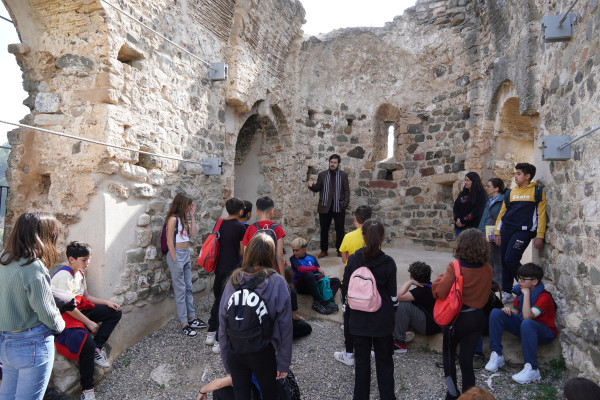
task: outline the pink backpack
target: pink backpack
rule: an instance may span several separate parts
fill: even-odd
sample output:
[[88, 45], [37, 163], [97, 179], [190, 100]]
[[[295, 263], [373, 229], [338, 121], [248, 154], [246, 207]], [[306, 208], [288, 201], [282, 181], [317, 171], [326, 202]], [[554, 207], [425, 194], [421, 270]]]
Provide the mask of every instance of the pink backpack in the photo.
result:
[[377, 288], [375, 279], [371, 271], [368, 267], [363, 266], [354, 271], [351, 276], [349, 282], [347, 297], [348, 304], [351, 309], [368, 312], [376, 312], [381, 306], [381, 298]]

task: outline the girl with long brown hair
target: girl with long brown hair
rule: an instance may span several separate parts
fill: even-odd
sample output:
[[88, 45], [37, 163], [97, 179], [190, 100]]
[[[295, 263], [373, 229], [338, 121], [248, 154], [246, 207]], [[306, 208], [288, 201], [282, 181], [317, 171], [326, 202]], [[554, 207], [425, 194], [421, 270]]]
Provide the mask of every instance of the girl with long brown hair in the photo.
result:
[[[242, 267], [233, 271], [223, 291], [219, 311], [219, 329], [218, 333], [221, 356], [226, 372], [231, 375], [236, 400], [245, 400], [250, 398], [252, 373], [256, 377], [264, 399], [275, 399], [277, 390], [276, 379], [282, 379], [287, 376], [291, 362], [292, 342], [292, 315], [289, 288], [284, 278], [274, 270], [275, 244], [271, 237], [259, 232], [250, 241], [245, 251]], [[261, 329], [243, 333], [244, 338], [240, 339], [239, 331], [235, 329], [245, 326], [243, 321], [247, 315], [229, 315], [245, 306], [251, 306], [255, 304], [257, 312], [261, 314]], [[264, 331], [272, 329], [272, 333], [265, 338]], [[234, 322], [241, 324], [234, 326], [230, 321], [235, 317]], [[259, 301], [253, 303], [255, 293]]]
[[57, 261], [56, 243], [58, 236], [58, 224], [54, 216], [38, 213], [24, 213], [17, 220], [0, 257], [0, 359], [3, 371], [0, 399], [26, 398], [36, 400], [42, 399], [51, 374], [54, 358], [54, 334], [64, 330], [65, 324], [53, 299], [48, 271]]
[[197, 334], [194, 329], [206, 328], [207, 324], [197, 318], [193, 303], [190, 254], [189, 245], [190, 237], [196, 237], [197, 231], [195, 216], [196, 206], [193, 202], [192, 198], [183, 193], [178, 193], [173, 200], [165, 219], [168, 251], [166, 258], [171, 275], [177, 313], [184, 334], [194, 338]]

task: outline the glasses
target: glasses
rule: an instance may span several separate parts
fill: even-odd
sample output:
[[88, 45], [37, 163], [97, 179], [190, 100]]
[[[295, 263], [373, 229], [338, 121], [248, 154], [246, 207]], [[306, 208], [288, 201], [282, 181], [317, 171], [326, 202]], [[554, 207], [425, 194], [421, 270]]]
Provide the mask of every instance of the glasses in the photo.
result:
[[519, 282], [530, 281], [536, 280], [536, 278], [517, 277], [517, 281]]

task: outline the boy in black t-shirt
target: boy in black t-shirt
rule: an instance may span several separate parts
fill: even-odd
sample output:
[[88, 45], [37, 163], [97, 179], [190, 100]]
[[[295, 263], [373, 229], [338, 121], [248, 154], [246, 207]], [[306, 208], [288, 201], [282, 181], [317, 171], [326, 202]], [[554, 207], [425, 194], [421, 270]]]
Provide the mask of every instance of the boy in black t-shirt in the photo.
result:
[[214, 271], [215, 275], [213, 290], [215, 298], [211, 311], [205, 343], [213, 346], [212, 351], [219, 354], [220, 350], [216, 335], [218, 329], [218, 311], [220, 303], [223, 286], [231, 272], [238, 267], [242, 254], [242, 248], [241, 243], [245, 233], [246, 229], [239, 219], [245, 213], [245, 206], [242, 200], [236, 198], [232, 198], [226, 201], [225, 207], [229, 215], [222, 222], [219, 231], [220, 236], [219, 241], [220, 248], [218, 261]]
[[[399, 305], [396, 311], [395, 318], [394, 341], [394, 353], [406, 353], [407, 349], [406, 342], [411, 341], [414, 337], [413, 330], [421, 334], [430, 335], [440, 332], [440, 328], [433, 319], [433, 310], [435, 303], [435, 299], [432, 294], [431, 283], [430, 279], [431, 275], [431, 267], [423, 262], [414, 262], [409, 267], [410, 279], [403, 284], [398, 292], [398, 297]], [[410, 289], [413, 285], [414, 289]]]

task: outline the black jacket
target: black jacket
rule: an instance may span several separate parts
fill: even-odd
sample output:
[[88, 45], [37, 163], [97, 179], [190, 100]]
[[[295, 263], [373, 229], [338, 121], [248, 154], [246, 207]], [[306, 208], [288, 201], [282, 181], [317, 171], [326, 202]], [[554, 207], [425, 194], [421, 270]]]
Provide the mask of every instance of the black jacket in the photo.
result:
[[[325, 214], [333, 207], [333, 187], [329, 192], [326, 201], [326, 206], [323, 205], [324, 188], [328, 170], [318, 173], [317, 181], [308, 189], [314, 192], [319, 192], [318, 213]], [[339, 203], [341, 211], [347, 210], [350, 200], [350, 193], [347, 173], [338, 169], [338, 173], [340, 174], [341, 181], [340, 196]]]
[[453, 210], [454, 223], [459, 219], [464, 226], [460, 229], [474, 228], [478, 228], [487, 200], [485, 193], [480, 193], [476, 200], [476, 204], [472, 204], [469, 198], [469, 192], [464, 190], [463, 190], [458, 196], [454, 203]]
[[351, 309], [348, 307], [346, 312], [349, 312], [349, 329], [351, 334], [357, 336], [380, 337], [388, 336], [393, 334], [395, 319], [395, 310], [398, 303], [397, 296], [396, 265], [394, 260], [390, 257], [381, 252], [374, 258], [367, 259], [363, 257], [363, 253], [364, 249], [360, 249], [350, 256], [344, 273], [344, 277], [342, 289], [342, 293], [345, 299], [347, 293], [349, 280], [353, 272], [364, 265], [369, 268], [375, 278], [377, 286], [382, 302], [380, 309], [375, 312], [365, 312]]

